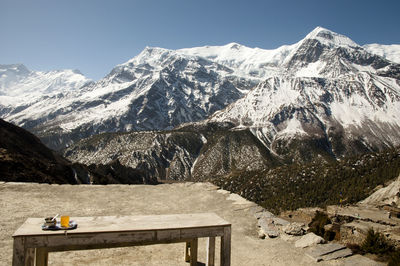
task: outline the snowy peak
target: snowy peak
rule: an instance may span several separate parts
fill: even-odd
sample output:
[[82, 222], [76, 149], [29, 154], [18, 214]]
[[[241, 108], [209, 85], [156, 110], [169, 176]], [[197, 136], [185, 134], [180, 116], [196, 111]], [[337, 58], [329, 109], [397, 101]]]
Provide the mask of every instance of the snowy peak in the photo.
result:
[[175, 52], [172, 50], [167, 49], [158, 47], [149, 47], [147, 46], [140, 54], [124, 63], [118, 66], [131, 66], [129, 67], [145, 64], [149, 65], [156, 68], [160, 65], [158, 64], [162, 62], [169, 56]]
[[350, 74], [354, 74], [362, 72], [368, 72], [385, 76], [395, 77], [398, 66], [391, 66], [393, 63], [380, 56], [370, 53], [347, 37], [328, 30], [321, 27], [317, 27], [302, 40], [296, 44], [282, 66], [287, 71], [284, 73], [290, 76], [305, 77], [313, 77], [336, 78]]
[[25, 66], [21, 64], [17, 64], [3, 65], [0, 64], [0, 95], [5, 93], [2, 90], [10, 86], [13, 82], [17, 82], [30, 74], [30, 72]]
[[16, 106], [30, 102], [36, 101], [41, 98], [59, 93], [67, 93], [67, 92], [81, 87], [91, 82], [91, 80], [82, 75], [79, 70], [57, 70], [45, 72], [39, 71], [29, 71], [24, 65], [16, 64], [14, 65], [0, 65], [0, 105], [7, 106]]
[[13, 72], [17, 74], [24, 75], [29, 74], [30, 71], [22, 64], [5, 64], [0, 64], [0, 77], [4, 75], [6, 71], [7, 72]]
[[322, 27], [316, 27], [313, 31], [308, 34], [302, 41], [312, 39], [316, 40], [325, 45], [331, 47], [337, 46], [346, 47], [359, 47], [359, 45], [357, 44], [349, 38], [343, 35], [334, 32], [329, 30]]

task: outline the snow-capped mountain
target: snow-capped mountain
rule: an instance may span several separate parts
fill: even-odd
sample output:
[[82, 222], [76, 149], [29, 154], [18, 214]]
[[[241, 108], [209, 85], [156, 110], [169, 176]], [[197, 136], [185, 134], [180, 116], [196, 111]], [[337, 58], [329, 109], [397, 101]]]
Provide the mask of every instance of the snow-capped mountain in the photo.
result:
[[[272, 77], [261, 83], [244, 97], [222, 111], [217, 112], [210, 120], [214, 122], [228, 121], [234, 123], [238, 129], [248, 128], [275, 154], [282, 155], [288, 152], [296, 141], [318, 140], [325, 150], [335, 156], [339, 156], [380, 149], [400, 146], [400, 88], [398, 80], [392, 78], [382, 77], [368, 73], [362, 72], [342, 78], [292, 77], [288, 78]], [[309, 145], [308, 149], [312, 149]]]
[[[77, 70], [59, 70], [46, 72], [38, 71], [31, 71], [21, 64], [15, 64], [11, 65], [0, 65], [0, 115], [1, 117], [30, 130], [29, 121], [39, 120], [43, 119], [42, 114], [49, 110], [54, 110], [59, 106], [54, 99], [60, 100], [68, 97], [71, 93], [75, 93], [79, 88], [92, 82]], [[21, 123], [21, 117], [25, 117], [26, 123]]]
[[230, 105], [225, 109], [214, 114], [210, 120], [214, 122], [228, 121], [233, 123], [239, 128], [250, 128], [255, 135], [273, 152], [277, 154], [283, 154], [292, 149], [295, 141], [318, 140], [331, 155], [338, 156], [365, 151], [400, 146], [400, 98], [399, 65], [387, 60], [382, 57], [368, 52], [348, 38], [318, 27], [298, 44], [296, 50], [286, 58], [283, 64], [286, 75], [274, 76], [259, 84], [243, 98]]
[[23, 104], [29, 104], [42, 98], [45, 96], [51, 96], [60, 93], [67, 93], [83, 86], [91, 82], [91, 81], [79, 72], [79, 70], [59, 70], [46, 72], [38, 71], [31, 71], [21, 64], [14, 64], [12, 65], [0, 65], [0, 94], [2, 97], [0, 100], [0, 104], [7, 106], [17, 106]]
[[170, 129], [182, 123], [202, 120], [243, 96], [247, 91], [258, 83], [259, 79], [239, 77], [233, 74], [233, 70], [225, 66], [198, 56], [186, 55], [177, 51], [147, 47], [142, 53], [125, 63], [117, 66], [103, 79], [62, 95], [54, 95], [43, 100], [34, 102], [22, 110], [16, 105], [2, 112], [5, 118], [32, 131], [42, 137], [45, 143], [54, 148], [58, 148], [75, 140], [98, 133], [135, 130], [153, 130]]
[[[169, 129], [186, 122], [200, 121], [230, 105], [227, 109], [216, 114], [212, 119], [216, 121], [230, 120], [242, 126], [262, 128], [264, 138], [277, 135], [285, 124], [302, 133], [292, 113], [282, 117], [278, 127], [272, 119], [285, 110], [314, 108], [313, 113], [304, 115], [304, 119], [322, 119], [331, 120], [341, 126], [347, 121], [348, 110], [362, 108], [362, 115], [372, 114], [369, 110], [375, 110], [382, 121], [391, 125], [397, 119], [400, 66], [382, 56], [369, 52], [345, 36], [318, 27], [297, 43], [270, 50], [247, 47], [234, 43], [223, 46], [210, 46], [173, 50], [146, 47], [139, 55], [116, 67], [102, 80], [92, 83], [71, 83], [63, 89], [58, 90], [46, 85], [25, 86], [27, 78], [22, 68], [11, 83], [5, 79], [0, 98], [0, 114], [7, 120], [22, 126], [36, 133], [51, 147], [60, 148], [74, 141], [97, 133], [136, 130], [156, 130]], [[58, 92], [42, 97], [23, 97], [27, 100], [17, 101], [8, 99], [16, 89], [31, 92]], [[339, 105], [343, 102], [357, 102], [358, 105]], [[361, 115], [353, 119], [362, 124]], [[325, 117], [323, 112], [333, 112]]]

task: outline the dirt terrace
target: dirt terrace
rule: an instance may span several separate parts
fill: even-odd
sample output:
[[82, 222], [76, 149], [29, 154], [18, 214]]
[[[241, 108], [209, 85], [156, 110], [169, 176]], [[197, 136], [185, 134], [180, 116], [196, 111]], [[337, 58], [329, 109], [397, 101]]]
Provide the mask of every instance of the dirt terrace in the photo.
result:
[[[295, 248], [293, 242], [287, 242], [279, 238], [262, 240], [257, 237], [256, 219], [250, 209], [256, 205], [247, 201], [236, 195], [220, 190], [208, 183], [184, 183], [164, 184], [155, 186], [139, 185], [111, 185], [105, 186], [75, 185], [58, 185], [0, 182], [0, 265], [11, 265], [12, 255], [12, 233], [29, 217], [45, 217], [54, 215], [58, 213], [77, 217], [82, 216], [94, 216], [167, 214], [210, 212], [214, 212], [226, 220], [232, 223], [232, 265], [369, 265], [362, 256], [355, 256], [341, 260], [316, 263], [306, 256], [303, 249]], [[84, 251], [49, 253], [49, 265], [189, 265], [183, 261], [184, 253], [184, 243], [159, 245]], [[206, 239], [199, 239], [199, 261], [204, 263], [206, 256]], [[218, 247], [216, 261], [219, 262]]]

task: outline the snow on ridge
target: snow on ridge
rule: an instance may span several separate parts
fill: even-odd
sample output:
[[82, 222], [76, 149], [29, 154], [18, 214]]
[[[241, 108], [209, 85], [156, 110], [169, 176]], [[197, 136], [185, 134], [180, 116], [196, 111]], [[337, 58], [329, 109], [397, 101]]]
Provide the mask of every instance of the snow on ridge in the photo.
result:
[[[56, 70], [47, 72], [37, 71], [31, 71], [26, 75], [8, 80], [7, 87], [2, 89], [3, 95], [10, 97], [15, 97], [24, 101], [32, 101], [33, 99], [37, 99], [47, 95], [52, 95], [58, 93], [65, 93], [69, 91], [74, 90], [87, 84], [92, 81], [75, 70]], [[0, 99], [0, 104], [6, 105], [10, 104]]]
[[303, 40], [310, 39], [315, 39], [326, 45], [330, 47], [334, 46], [355, 47], [359, 47], [359, 45], [346, 36], [337, 33], [329, 30], [325, 28], [318, 26], [306, 36]]
[[[361, 127], [364, 122], [368, 120], [380, 123], [387, 123], [400, 126], [400, 88], [395, 79], [364, 73], [360, 73], [347, 79], [325, 79], [322, 86], [319, 78], [295, 77], [279, 77], [271, 78], [259, 85], [245, 96], [221, 111], [216, 113], [211, 117], [211, 121], [232, 121], [239, 127], [268, 127], [276, 118], [280, 119], [285, 118], [281, 122], [287, 123], [286, 129], [281, 129], [282, 134], [296, 131], [300, 134], [304, 133], [303, 128], [294, 119], [292, 110], [301, 110], [305, 107], [318, 119], [327, 123], [332, 119], [337, 121], [345, 128], [357, 126]], [[391, 92], [383, 98], [380, 93], [384, 91]]]
[[304, 130], [300, 121], [294, 117], [292, 118], [286, 122], [286, 128], [278, 132], [278, 135], [288, 137], [286, 136], [301, 135], [307, 135], [307, 134]]
[[292, 46], [282, 46], [278, 48], [269, 50], [265, 49], [257, 48], [252, 48], [248, 47], [235, 43], [230, 43], [222, 46], [207, 46], [199, 47], [187, 48], [176, 50], [179, 54], [180, 53], [187, 55], [193, 55], [203, 57], [221, 63], [228, 65], [238, 65], [243, 64], [261, 65], [267, 63], [274, 64], [278, 64], [282, 62], [282, 58]]
[[296, 44], [292, 45], [286, 45], [270, 50], [258, 48], [251, 48], [235, 43], [231, 43], [221, 46], [208, 46], [180, 49], [175, 51], [178, 53], [189, 56], [198, 56], [228, 67], [234, 71], [235, 75], [248, 78], [257, 78], [262, 80], [280, 72], [279, 68], [290, 53], [296, 47]]
[[152, 66], [152, 67], [156, 67], [160, 65], [158, 63], [164, 59], [168, 56], [176, 52], [173, 50], [157, 47], [152, 47], [146, 46], [144, 50], [136, 56], [126, 62], [119, 65], [117, 65], [117, 67], [124, 66], [128, 66], [144, 64], [148, 64]]
[[374, 43], [375, 44], [367, 44], [362, 46], [363, 48], [369, 52], [383, 57], [393, 62], [400, 64], [400, 44], [383, 45]]

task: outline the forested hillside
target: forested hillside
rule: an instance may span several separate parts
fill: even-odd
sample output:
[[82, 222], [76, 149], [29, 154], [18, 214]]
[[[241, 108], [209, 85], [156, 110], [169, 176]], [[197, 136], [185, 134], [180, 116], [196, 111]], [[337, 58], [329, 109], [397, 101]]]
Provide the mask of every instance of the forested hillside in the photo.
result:
[[344, 159], [336, 162], [313, 162], [309, 164], [293, 164], [259, 172], [235, 172], [229, 175], [215, 179], [209, 179], [214, 183], [229, 191], [237, 193], [250, 200], [256, 202], [266, 208], [276, 213], [286, 210], [291, 210], [303, 207], [312, 207], [316, 206], [323, 207], [331, 204], [348, 203], [356, 203], [371, 194], [376, 187], [397, 177], [400, 173], [400, 149], [392, 149], [384, 152], [376, 153], [369, 153], [361, 156]]

